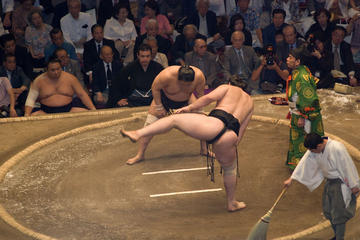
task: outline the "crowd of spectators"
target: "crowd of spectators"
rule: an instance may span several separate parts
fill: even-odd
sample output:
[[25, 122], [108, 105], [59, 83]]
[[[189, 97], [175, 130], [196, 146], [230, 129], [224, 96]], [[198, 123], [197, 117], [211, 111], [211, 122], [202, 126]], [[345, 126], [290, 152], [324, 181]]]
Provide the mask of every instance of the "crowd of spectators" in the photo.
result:
[[[317, 88], [333, 88], [336, 82], [353, 86], [359, 85], [360, 45], [360, 10], [359, 1], [313, 0], [274, 0], [270, 1], [258, 0], [192, 0], [188, 1], [174, 0], [99, 0], [95, 1], [63, 0], [44, 1], [40, 0], [2, 0], [0, 8], [1, 13], [0, 32], [0, 97], [1, 117], [24, 116], [27, 102], [32, 103], [30, 115], [38, 110], [42, 112], [59, 112], [70, 108], [68, 96], [73, 93], [71, 106], [79, 105], [81, 109], [86, 109], [148, 105], [151, 101], [151, 85], [157, 74], [170, 65], [193, 65], [202, 70], [206, 78], [206, 88], [209, 92], [232, 77], [248, 83], [247, 93], [251, 94], [278, 93], [285, 92], [286, 80], [291, 72], [286, 65], [286, 59], [292, 49], [303, 49], [303, 62], [318, 80]], [[76, 88], [71, 90], [58, 84], [62, 83]], [[72, 76], [70, 81], [64, 81], [64, 76]], [[83, 93], [89, 95], [90, 103]], [[48, 69], [51, 61], [52, 72]], [[36, 85], [36, 89], [30, 90]]]

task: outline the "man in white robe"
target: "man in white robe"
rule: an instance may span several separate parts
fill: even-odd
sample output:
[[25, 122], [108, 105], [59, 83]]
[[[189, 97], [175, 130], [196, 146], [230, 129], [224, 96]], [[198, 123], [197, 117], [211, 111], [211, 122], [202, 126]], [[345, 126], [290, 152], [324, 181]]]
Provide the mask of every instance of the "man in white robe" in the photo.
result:
[[344, 239], [345, 231], [345, 225], [348, 220], [354, 216], [356, 208], [356, 197], [359, 193], [360, 182], [356, 167], [353, 162], [344, 145], [337, 141], [323, 137], [315, 133], [310, 133], [305, 137], [304, 145], [308, 150], [302, 158], [289, 179], [284, 182], [284, 186], [290, 186], [292, 179], [294, 179], [305, 185], [311, 191], [317, 188], [325, 178], [326, 182], [323, 194], [323, 208], [324, 216], [330, 220], [333, 229], [335, 233], [334, 239], [339, 240]]

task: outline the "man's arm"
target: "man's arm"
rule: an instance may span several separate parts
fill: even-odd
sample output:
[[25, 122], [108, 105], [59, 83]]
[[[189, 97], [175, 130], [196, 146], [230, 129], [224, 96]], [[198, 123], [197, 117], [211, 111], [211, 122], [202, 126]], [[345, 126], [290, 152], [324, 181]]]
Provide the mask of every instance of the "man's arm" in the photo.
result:
[[151, 106], [151, 110], [150, 111], [157, 116], [165, 116], [166, 114], [166, 112], [162, 104], [161, 97], [161, 92], [160, 94], [161, 89], [167, 88], [166, 87], [167, 85], [163, 78], [163, 74], [160, 73], [154, 80], [152, 86], [152, 91], [154, 106]]
[[85, 91], [78, 80], [72, 74], [71, 77], [71, 84], [73, 89], [77, 95], [81, 100], [86, 107], [90, 110], [96, 110], [96, 109], [87, 93]]
[[15, 98], [14, 94], [12, 90], [12, 88], [8, 88], [7, 91], [9, 95], [10, 99], [10, 117], [16, 117], [17, 115], [16, 111], [15, 110]]
[[37, 84], [38, 84], [38, 80], [36, 78], [32, 84], [31, 84], [28, 96], [27, 95], [27, 99], [25, 103], [25, 111], [24, 116], [30, 116], [36, 101], [39, 95], [39, 90]]
[[228, 91], [229, 85], [222, 85], [220, 86], [208, 94], [203, 96], [198, 99], [193, 103], [183, 108], [179, 109], [176, 113], [189, 112], [197, 111], [199, 109], [210, 104], [212, 102], [217, 101], [223, 98], [223, 97], [226, 93]]

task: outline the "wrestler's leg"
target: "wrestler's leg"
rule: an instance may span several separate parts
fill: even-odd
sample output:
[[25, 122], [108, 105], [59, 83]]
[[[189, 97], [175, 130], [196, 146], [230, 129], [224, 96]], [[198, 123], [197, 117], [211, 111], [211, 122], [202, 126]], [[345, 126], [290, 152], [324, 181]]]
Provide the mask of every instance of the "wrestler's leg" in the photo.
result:
[[224, 185], [227, 196], [227, 209], [231, 212], [235, 211], [240, 210], [246, 207], [246, 203], [237, 201], [235, 197], [237, 177], [236, 154], [236, 147], [237, 137], [235, 133], [231, 131], [227, 131], [213, 146], [214, 151], [218, 160], [220, 164], [223, 168], [223, 175]]
[[138, 141], [142, 137], [152, 136], [165, 133], [169, 131], [173, 128], [176, 128], [188, 135], [194, 138], [201, 140], [209, 140], [213, 138], [220, 132], [223, 127], [223, 123], [218, 119], [206, 116], [207, 115], [192, 113], [184, 113], [182, 114], [177, 114], [162, 118], [150, 125], [138, 130], [134, 131], [126, 131], [122, 130], [121, 133], [123, 136], [128, 137], [133, 141]]
[[72, 107], [70, 111], [71, 112], [81, 112], [88, 111], [88, 109], [79, 107]]
[[38, 110], [38, 111], [31, 113], [31, 116], [35, 116], [47, 114], [47, 113], [41, 110]]
[[[136, 155], [126, 161], [126, 164], [131, 165], [144, 160], [145, 154], [146, 149], [152, 138], [152, 136], [147, 136], [149, 137], [143, 137], [139, 139], [138, 151]], [[145, 127], [157, 121], [159, 118], [150, 113], [148, 113], [144, 126]]]

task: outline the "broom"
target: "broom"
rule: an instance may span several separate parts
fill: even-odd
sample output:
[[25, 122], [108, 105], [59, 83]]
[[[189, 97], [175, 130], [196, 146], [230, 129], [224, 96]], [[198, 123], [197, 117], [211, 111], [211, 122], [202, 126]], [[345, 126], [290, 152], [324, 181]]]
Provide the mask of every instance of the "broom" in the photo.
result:
[[272, 213], [272, 212], [282, 197], [285, 193], [287, 189], [287, 187], [284, 187], [280, 195], [279, 195], [271, 209], [257, 222], [251, 230], [248, 236], [247, 240], [266, 240], [267, 231], [270, 220]]

